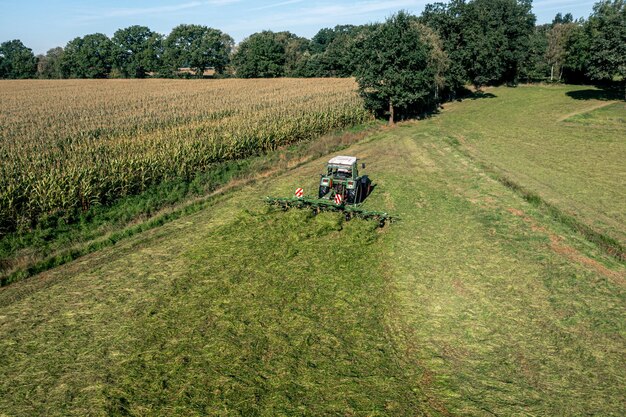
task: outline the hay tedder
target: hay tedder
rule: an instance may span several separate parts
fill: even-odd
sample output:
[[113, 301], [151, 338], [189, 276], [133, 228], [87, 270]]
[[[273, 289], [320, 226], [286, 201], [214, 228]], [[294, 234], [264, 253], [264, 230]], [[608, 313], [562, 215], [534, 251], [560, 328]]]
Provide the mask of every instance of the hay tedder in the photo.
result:
[[[361, 203], [368, 197], [373, 188], [371, 181], [367, 175], [360, 176], [358, 170], [358, 158], [351, 156], [336, 156], [328, 161], [326, 172], [321, 175], [317, 198], [305, 196], [302, 188], [297, 188], [294, 197], [288, 198], [280, 198], [266, 197], [266, 203], [286, 210], [290, 208], [311, 209], [315, 214], [325, 211], [339, 211], [344, 213], [346, 220], [357, 218], [377, 221], [382, 228], [387, 221], [392, 222], [398, 219], [385, 212], [371, 211], [365, 210], [360, 207]], [[361, 168], [365, 169], [365, 164], [362, 164]]]

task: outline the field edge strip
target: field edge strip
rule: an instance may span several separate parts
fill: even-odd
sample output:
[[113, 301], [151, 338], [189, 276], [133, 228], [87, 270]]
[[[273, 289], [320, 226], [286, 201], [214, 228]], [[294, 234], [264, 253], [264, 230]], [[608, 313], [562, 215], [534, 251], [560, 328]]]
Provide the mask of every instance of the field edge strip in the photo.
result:
[[[227, 198], [231, 193], [239, 190], [244, 187], [264, 180], [264, 175], [271, 171], [271, 168], [258, 172], [256, 176], [244, 180], [233, 178], [211, 193], [180, 204], [171, 211], [155, 215], [140, 223], [128, 226], [105, 237], [86, 242], [83, 247], [68, 249], [46, 257], [27, 266], [0, 277], [0, 288], [4, 287], [71, 262], [85, 256], [114, 245], [123, 240], [164, 225], [181, 218], [198, 212], [220, 202], [222, 198]], [[380, 124], [366, 123], [357, 125], [323, 135], [306, 143], [311, 144], [324, 137], [331, 137], [336, 136], [340, 138], [350, 135], [356, 135], [356, 139], [348, 145], [340, 143], [331, 146], [327, 153], [319, 154], [312, 152], [276, 174], [282, 174], [294, 170], [315, 159], [363, 141], [379, 130]], [[247, 173], [245, 169], [241, 172], [242, 176]], [[356, 134], [353, 129], [360, 129]]]
[[587, 224], [578, 220], [544, 199], [539, 195], [516, 182], [509, 177], [498, 167], [494, 164], [486, 162], [482, 160], [472, 153], [464, 143], [455, 137], [448, 137], [448, 142], [458, 151], [475, 163], [491, 177], [507, 188], [514, 192], [529, 203], [545, 212], [558, 222], [567, 227], [598, 247], [603, 253], [617, 260], [622, 263], [626, 263], [626, 250], [616, 239], [603, 233], [597, 231]]

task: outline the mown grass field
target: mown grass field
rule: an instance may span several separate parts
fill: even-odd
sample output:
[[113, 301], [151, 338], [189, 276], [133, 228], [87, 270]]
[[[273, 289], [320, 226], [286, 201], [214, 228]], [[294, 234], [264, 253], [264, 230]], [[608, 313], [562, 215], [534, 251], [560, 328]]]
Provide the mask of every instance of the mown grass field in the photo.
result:
[[[617, 94], [587, 87], [553, 86], [534, 86], [515, 89], [488, 90], [497, 97], [477, 100], [472, 107], [449, 105], [450, 116], [441, 119], [442, 134], [458, 139], [480, 160], [492, 165], [507, 177], [531, 190], [545, 200], [599, 232], [618, 241], [622, 247], [626, 247], [626, 148], [626, 103], [617, 101]], [[462, 107], [462, 112], [457, 118], [456, 111]]]
[[[625, 265], [552, 216], [543, 206], [530, 202], [485, 171], [486, 163], [494, 164], [546, 199], [566, 198], [570, 175], [583, 176], [584, 168], [564, 154], [563, 179], [556, 174], [551, 195], [531, 181], [533, 168], [558, 159], [572, 122], [558, 122], [592, 110], [600, 103], [570, 97], [576, 87], [492, 89], [493, 98], [455, 103], [431, 119], [383, 129], [340, 152], [362, 157], [377, 188], [363, 205], [396, 213], [403, 220], [381, 230], [364, 221], [343, 222], [341, 215], [270, 211], [261, 202], [264, 195], [290, 195], [298, 185], [313, 194], [326, 156], [212, 199], [206, 209], [128, 239], [61, 267], [0, 289], [0, 415], [369, 415], [625, 415], [624, 387], [626, 376]], [[534, 131], [533, 142], [547, 144], [536, 158], [522, 144], [518, 155], [529, 159], [514, 165], [515, 143], [530, 142], [529, 121], [552, 120], [554, 126]], [[603, 126], [588, 125], [619, 153], [625, 149], [620, 131], [613, 138]], [[508, 127], [510, 143], [489, 132], [488, 125]], [[603, 177], [604, 168], [588, 163], [589, 178]], [[613, 188], [616, 198], [603, 204], [618, 208], [621, 189]], [[507, 107], [524, 101], [524, 111], [511, 114]], [[600, 184], [613, 187], [621, 180], [611, 177]], [[588, 214], [601, 203], [590, 202], [584, 208]], [[582, 150], [582, 136], [574, 136], [573, 144]], [[584, 182], [585, 193], [598, 192]], [[593, 155], [597, 143], [586, 142]]]

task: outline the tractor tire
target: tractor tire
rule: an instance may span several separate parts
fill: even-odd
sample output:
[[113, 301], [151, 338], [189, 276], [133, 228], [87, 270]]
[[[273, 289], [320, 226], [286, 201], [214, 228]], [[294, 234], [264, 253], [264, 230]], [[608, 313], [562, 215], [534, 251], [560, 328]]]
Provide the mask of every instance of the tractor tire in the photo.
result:
[[321, 186], [319, 187], [318, 198], [322, 199], [329, 191], [329, 187]]
[[346, 200], [347, 204], [354, 204], [358, 202], [357, 200], [359, 195], [359, 189], [358, 184], [356, 188], [347, 190]]
[[367, 175], [365, 175], [361, 178], [360, 185], [360, 189], [359, 202], [361, 202], [366, 199], [369, 195], [371, 188], [371, 181]]

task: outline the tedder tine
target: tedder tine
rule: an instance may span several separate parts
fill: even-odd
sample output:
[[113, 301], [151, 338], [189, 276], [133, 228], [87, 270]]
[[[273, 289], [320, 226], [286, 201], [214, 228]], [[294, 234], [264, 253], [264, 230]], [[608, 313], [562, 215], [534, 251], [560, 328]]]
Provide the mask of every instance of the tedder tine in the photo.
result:
[[298, 198], [280, 198], [266, 197], [265, 201], [270, 205], [278, 207], [284, 210], [292, 208], [305, 209], [310, 209], [316, 215], [323, 211], [328, 211], [343, 212], [347, 222], [353, 218], [358, 218], [366, 220], [373, 220], [378, 222], [380, 227], [384, 227], [386, 221], [393, 222], [400, 219], [385, 212], [367, 211], [356, 206], [344, 205], [346, 204], [338, 205], [326, 200], [320, 199], [315, 199], [306, 197]]

